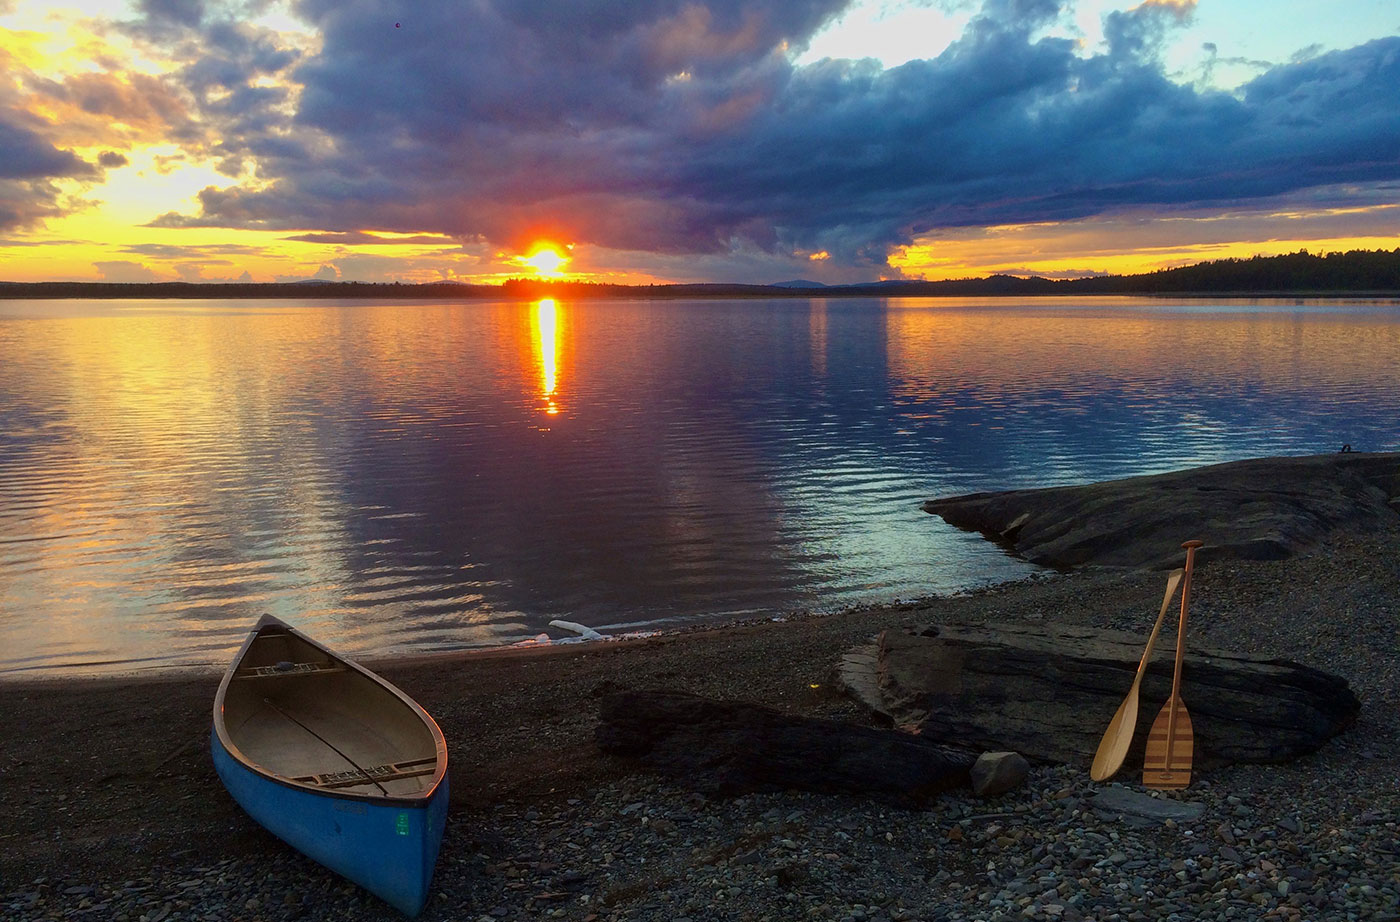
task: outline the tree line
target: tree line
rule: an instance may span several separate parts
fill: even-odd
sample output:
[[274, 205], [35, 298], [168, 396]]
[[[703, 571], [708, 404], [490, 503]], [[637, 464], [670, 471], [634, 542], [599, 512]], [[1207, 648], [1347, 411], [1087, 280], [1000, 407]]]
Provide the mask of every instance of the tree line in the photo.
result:
[[1258, 296], [1353, 294], [1400, 296], [1400, 249], [1389, 250], [1356, 250], [1314, 255], [1305, 250], [1283, 255], [1225, 259], [1132, 275], [1111, 275], [1059, 280], [1005, 275], [942, 281], [887, 281], [855, 285], [800, 287], [716, 283], [696, 284], [631, 285], [544, 279], [510, 279], [499, 285], [470, 284], [448, 281], [419, 284], [309, 281], [292, 283], [222, 283], [0, 282], [0, 299], [82, 298], [87, 299], [376, 299], [395, 300], [587, 298], [634, 298], [653, 299], [712, 298], [1086, 295], [1091, 294], [1225, 294]]

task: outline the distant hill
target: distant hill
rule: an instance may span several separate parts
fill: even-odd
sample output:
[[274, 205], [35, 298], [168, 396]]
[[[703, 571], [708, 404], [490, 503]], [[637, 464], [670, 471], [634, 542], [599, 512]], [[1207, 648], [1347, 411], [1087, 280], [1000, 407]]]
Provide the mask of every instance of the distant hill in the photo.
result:
[[420, 284], [340, 282], [309, 283], [118, 283], [96, 282], [0, 283], [0, 299], [85, 298], [89, 299], [162, 298], [244, 299], [275, 298], [379, 299], [392, 300], [533, 299], [550, 296], [570, 298], [693, 299], [801, 297], [864, 297], [1015, 296], [1116, 294], [1301, 296], [1368, 295], [1400, 297], [1400, 249], [1389, 251], [1352, 251], [1314, 255], [1304, 251], [1278, 256], [1220, 260], [1142, 274], [1062, 280], [1004, 275], [945, 281], [895, 280], [832, 287], [803, 279], [768, 285], [713, 283], [634, 286], [584, 282], [513, 279], [496, 286], [443, 282]]

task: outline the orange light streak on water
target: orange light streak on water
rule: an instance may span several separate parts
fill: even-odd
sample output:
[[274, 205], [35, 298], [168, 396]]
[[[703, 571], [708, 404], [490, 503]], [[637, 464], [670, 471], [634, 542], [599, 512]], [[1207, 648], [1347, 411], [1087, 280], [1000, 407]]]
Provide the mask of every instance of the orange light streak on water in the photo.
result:
[[560, 411], [554, 399], [558, 382], [559, 314], [557, 302], [552, 298], [545, 298], [536, 303], [531, 332], [540, 367], [542, 395], [546, 403], [546, 414], [555, 415]]

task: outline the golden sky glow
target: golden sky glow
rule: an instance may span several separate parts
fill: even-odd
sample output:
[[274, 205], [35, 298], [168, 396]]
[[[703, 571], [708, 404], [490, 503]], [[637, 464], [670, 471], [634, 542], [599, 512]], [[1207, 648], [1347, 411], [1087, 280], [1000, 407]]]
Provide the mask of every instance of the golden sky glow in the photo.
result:
[[[1400, 245], [1400, 236], [1384, 232], [1388, 226], [1400, 228], [1400, 206], [1389, 205], [1364, 208], [1325, 208], [1310, 212], [1250, 212], [1170, 215], [1128, 214], [1065, 222], [952, 229], [919, 238], [911, 245], [893, 249], [888, 262], [905, 276], [933, 280], [979, 277], [995, 274], [1040, 275], [1053, 278], [1103, 274], [1135, 274], [1220, 259], [1279, 255], [1304, 249], [1316, 253], [1362, 249], [1393, 249]], [[1348, 227], [1375, 230], [1368, 234], [1346, 234]]]
[[[747, 214], [748, 202], [708, 201], [689, 188], [662, 195], [643, 179], [612, 180], [643, 191], [620, 193], [600, 181], [570, 189], [572, 171], [584, 158], [533, 167], [552, 191], [489, 201], [478, 231], [371, 185], [367, 206], [345, 191], [344, 174], [295, 178], [330, 199], [324, 222], [321, 199], [267, 219], [233, 209], [211, 214], [205, 198], [229, 193], [282, 199], [287, 178], [258, 158], [304, 126], [300, 62], [338, 63], [319, 57], [333, 40], [289, 1], [273, 0], [225, 26], [239, 31], [240, 41], [205, 49], [169, 23], [144, 31], [132, 24], [156, 22], [156, 5], [90, 0], [0, 3], [0, 129], [18, 129], [67, 167], [37, 174], [0, 172], [0, 281], [286, 281], [310, 278], [418, 283], [445, 280], [492, 283], [520, 276], [643, 284], [669, 282], [774, 282], [803, 277], [834, 284], [889, 278], [964, 278], [1000, 273], [1057, 277], [1142, 272], [1217, 258], [1400, 247], [1400, 209], [1392, 186], [1337, 183], [1329, 194], [1249, 198], [1228, 207], [1131, 205], [1075, 220], [942, 228], [916, 217], [896, 226], [936, 229], [848, 240], [841, 207], [832, 208], [830, 235], [811, 225], [789, 228], [780, 196], [772, 216], [755, 209], [755, 236], [746, 240], [729, 228], [703, 226], [711, 215]], [[1369, 6], [1357, 5], [1345, 16], [1296, 0], [1205, 5], [1189, 0], [1140, 4], [1110, 0], [1076, 0], [1046, 35], [1077, 38], [1082, 56], [1103, 53], [1108, 19], [1150, 7], [1171, 8], [1181, 33], [1166, 45], [1162, 75], [1188, 93], [1212, 84], [1229, 93], [1311, 42], [1341, 50], [1398, 30]], [[888, 0], [858, 0], [803, 42], [777, 41], [772, 53], [817, 70], [825, 57], [863, 58], [887, 69], [922, 56], [927, 61], [964, 35], [977, 5], [960, 5], [955, 12]], [[773, 100], [762, 87], [742, 87], [691, 109], [706, 73], [691, 66], [708, 54], [745, 55], [757, 38], [757, 17], [731, 36], [699, 5], [652, 24], [676, 59], [663, 112], [692, 113], [694, 133], [723, 132], [764, 112]], [[234, 146], [214, 111], [260, 92], [277, 97], [257, 113], [269, 123]], [[316, 163], [347, 148], [342, 137], [320, 127], [295, 138], [302, 162]], [[560, 235], [524, 248], [534, 228]], [[631, 225], [675, 233], [675, 239], [656, 240]], [[1244, 36], [1239, 47], [1215, 46], [1222, 36]], [[409, 20], [390, 40], [404, 40], [416, 24]], [[370, 118], [377, 102], [354, 99]], [[7, 219], [8, 196], [22, 207]], [[276, 67], [248, 62], [285, 57]], [[880, 170], [861, 171], [856, 186]]]

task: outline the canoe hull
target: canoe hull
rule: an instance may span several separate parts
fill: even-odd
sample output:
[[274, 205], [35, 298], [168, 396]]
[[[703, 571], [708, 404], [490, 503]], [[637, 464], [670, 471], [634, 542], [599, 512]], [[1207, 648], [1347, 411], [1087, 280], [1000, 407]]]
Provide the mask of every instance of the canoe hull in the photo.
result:
[[253, 819], [294, 848], [411, 916], [424, 907], [444, 831], [448, 796], [446, 743], [439, 727], [421, 706], [387, 681], [268, 614], [259, 619], [223, 677], [214, 700], [211, 752], [216, 771], [230, 795]]
[[227, 791], [250, 816], [283, 841], [324, 866], [370, 891], [409, 916], [417, 915], [425, 905], [445, 825], [449, 786], [445, 777], [429, 797], [413, 804], [388, 804], [338, 797], [285, 785], [257, 773], [232, 756], [214, 731], [210, 737], [214, 766]]

